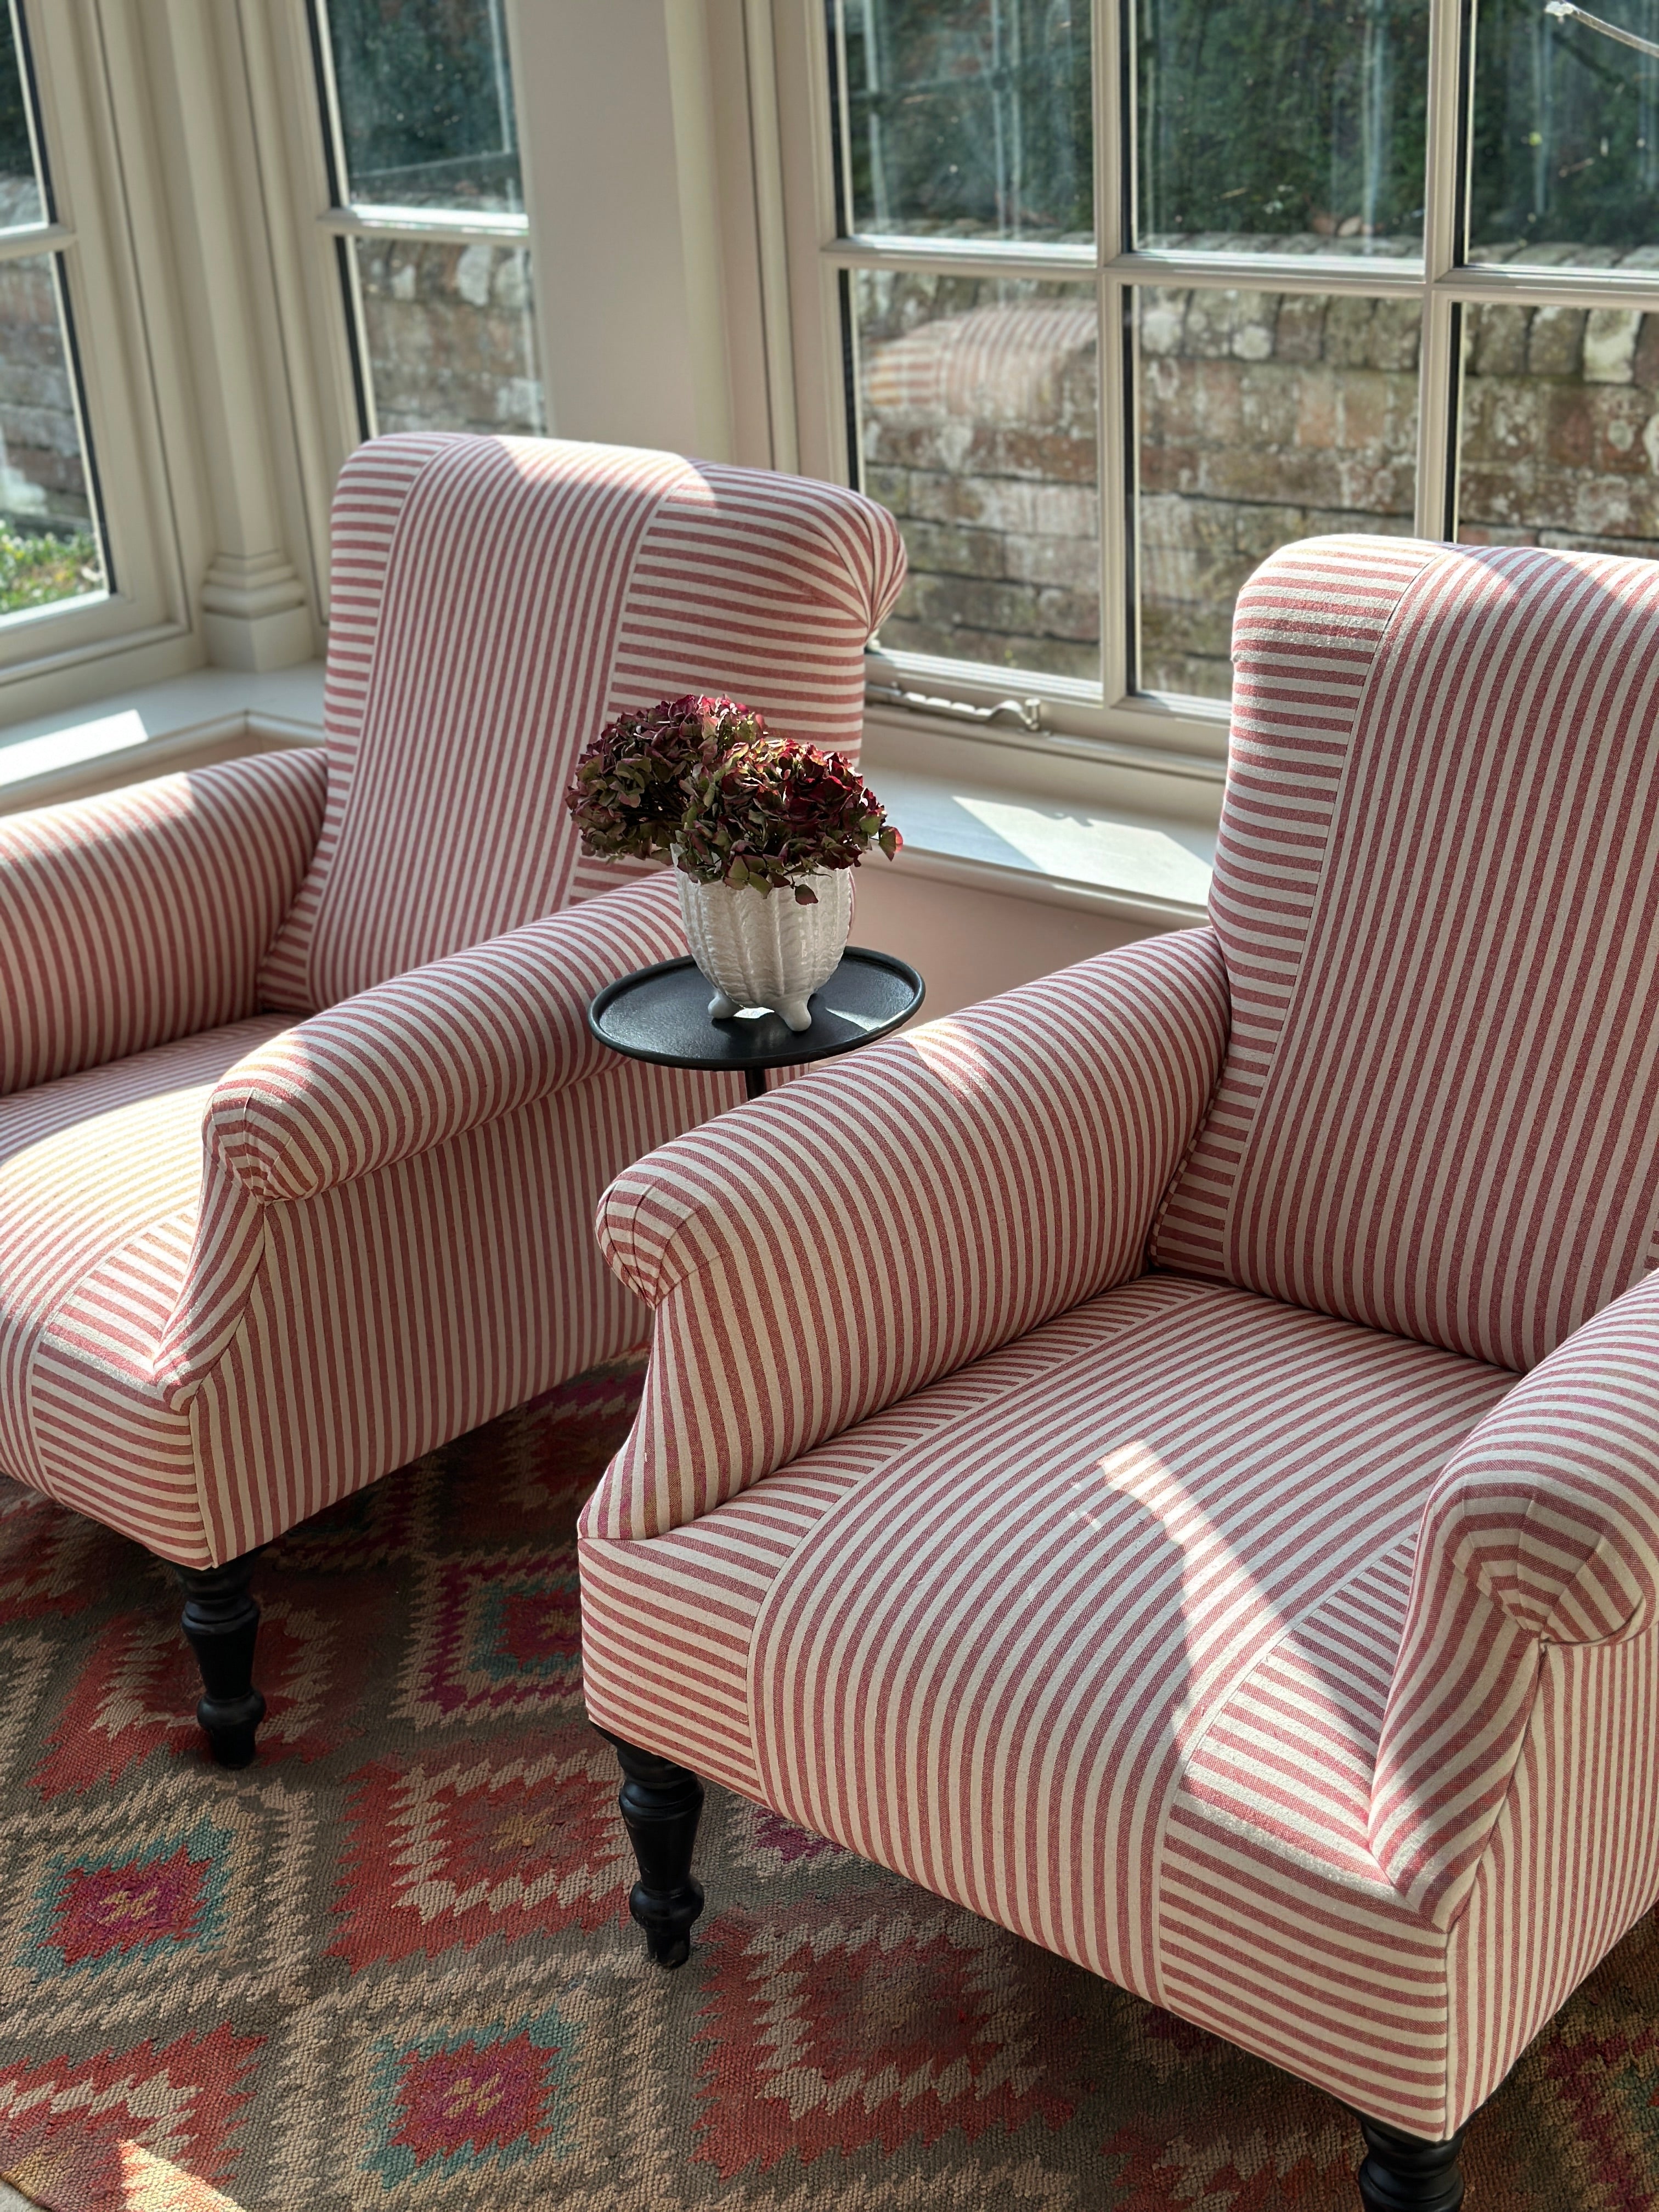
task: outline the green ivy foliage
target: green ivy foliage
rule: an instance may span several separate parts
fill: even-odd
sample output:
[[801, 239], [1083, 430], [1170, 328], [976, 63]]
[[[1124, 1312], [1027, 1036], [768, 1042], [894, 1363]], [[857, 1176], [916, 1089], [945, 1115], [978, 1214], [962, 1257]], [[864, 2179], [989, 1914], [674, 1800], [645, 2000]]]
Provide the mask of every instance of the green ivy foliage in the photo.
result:
[[[1648, 58], [1579, 22], [1547, 17], [1539, 0], [1481, 0], [1478, 18], [1471, 174], [1471, 236], [1477, 244], [1565, 242], [1626, 248], [1659, 244], [1659, 58]], [[1592, 12], [1642, 36], [1659, 40], [1659, 0], [1593, 0]]]
[[[1420, 234], [1425, 194], [1429, 0], [1133, 0], [1139, 228], [1142, 238], [1224, 234], [1413, 240]], [[827, 0], [830, 33], [841, 59], [852, 220], [860, 228], [1057, 238], [1088, 236], [1092, 222], [1089, 6], [1076, 0]], [[1548, 17], [1541, 0], [1475, 0], [1470, 232], [1475, 244], [1659, 245], [1659, 58], [1646, 58], [1581, 22]], [[1595, 0], [1595, 12], [1639, 35], [1659, 40], [1659, 0]]]
[[1137, 15], [1141, 235], [1222, 233], [1413, 235], [1420, 231], [1424, 199], [1428, 0], [1139, 0]]
[[853, 219], [857, 228], [1054, 239], [1089, 237], [1092, 226], [1091, 36], [1089, 0], [877, 0], [871, 7], [829, 0], [830, 31], [845, 56]]
[[510, 105], [503, 111], [504, 74], [497, 72], [498, 41], [504, 34], [501, 9], [488, 0], [329, 0], [328, 16], [351, 189], [354, 196], [404, 204], [486, 202], [521, 205]]
[[90, 531], [76, 531], [67, 536], [22, 534], [0, 519], [0, 613], [9, 614], [100, 589], [104, 580], [95, 539]]
[[33, 172], [19, 57], [9, 11], [0, 9], [0, 176], [27, 177]]

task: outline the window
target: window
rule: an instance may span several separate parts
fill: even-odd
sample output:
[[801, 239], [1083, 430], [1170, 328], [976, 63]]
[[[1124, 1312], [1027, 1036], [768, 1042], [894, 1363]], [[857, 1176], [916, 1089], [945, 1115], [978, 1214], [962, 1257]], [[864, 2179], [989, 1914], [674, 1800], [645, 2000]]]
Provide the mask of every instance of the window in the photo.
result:
[[313, 43], [324, 109], [333, 231], [355, 348], [363, 434], [428, 428], [542, 434], [545, 418], [503, 0], [313, 0]]
[[795, 208], [792, 251], [815, 252], [821, 282], [798, 286], [797, 348], [816, 344], [831, 373], [817, 437], [802, 423], [807, 463], [859, 481], [900, 518], [911, 579], [880, 645], [924, 689], [970, 699], [1023, 684], [1058, 725], [1187, 745], [1224, 710], [1231, 617], [1239, 586], [1269, 550], [1304, 536], [1345, 530], [1659, 554], [1659, 0], [804, 0], [795, 43], [781, 46], [781, 117], [814, 116], [818, 152], [811, 232]]
[[72, 229], [58, 221], [21, 18], [0, 9], [0, 618], [105, 592], [106, 571], [69, 310], [65, 263], [75, 242]]

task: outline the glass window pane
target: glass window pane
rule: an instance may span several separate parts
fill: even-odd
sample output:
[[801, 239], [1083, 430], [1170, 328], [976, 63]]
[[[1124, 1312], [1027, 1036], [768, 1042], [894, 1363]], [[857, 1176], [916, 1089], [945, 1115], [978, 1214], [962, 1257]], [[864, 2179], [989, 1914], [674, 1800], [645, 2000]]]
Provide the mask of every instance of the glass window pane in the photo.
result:
[[1210, 250], [1414, 256], [1421, 252], [1425, 179], [1428, 0], [1136, 0], [1139, 244]]
[[383, 432], [433, 428], [542, 435], [545, 417], [535, 336], [530, 256], [527, 247], [477, 241], [467, 245], [366, 236], [351, 242], [356, 253], [366, 344], [379, 429]]
[[[1469, 226], [1470, 258], [1479, 261], [1516, 260], [1548, 265], [1656, 265], [1659, 256], [1659, 56], [1638, 51], [1581, 16], [1549, 15], [1540, 0], [1481, 0], [1477, 10]], [[1594, 0], [1600, 23], [1659, 44], [1659, 0]]]
[[1516, 543], [1659, 556], [1659, 317], [1619, 307], [1585, 312], [1558, 307], [1485, 307], [1466, 311], [1460, 452], [1458, 538], [1464, 543]]
[[347, 198], [357, 205], [440, 207], [471, 211], [523, 210], [503, 0], [329, 0], [328, 16], [347, 170]]
[[954, 235], [1048, 242], [1086, 240], [1093, 235], [1090, 0], [830, 0], [830, 32], [844, 62], [849, 176], [844, 179], [848, 227], [863, 233]]
[[1097, 313], [1092, 290], [1044, 283], [880, 270], [859, 272], [854, 279], [860, 365], [860, 425], [864, 487], [898, 518], [909, 557], [908, 580], [880, 639], [887, 648], [1099, 681], [1099, 506], [1097, 470]]
[[44, 198], [37, 177], [30, 139], [22, 76], [9, 10], [0, 6], [0, 229], [40, 223], [46, 219]]
[[1230, 635], [1234, 601], [1242, 585], [1269, 551], [1306, 536], [1355, 531], [1410, 536], [1413, 528], [1420, 310], [1416, 301], [1218, 289], [1143, 289], [1134, 302], [1139, 421], [1139, 553], [1141, 688], [1223, 699], [1231, 694]]
[[101, 591], [106, 586], [64, 341], [53, 256], [39, 255], [0, 263], [0, 613], [10, 613]]

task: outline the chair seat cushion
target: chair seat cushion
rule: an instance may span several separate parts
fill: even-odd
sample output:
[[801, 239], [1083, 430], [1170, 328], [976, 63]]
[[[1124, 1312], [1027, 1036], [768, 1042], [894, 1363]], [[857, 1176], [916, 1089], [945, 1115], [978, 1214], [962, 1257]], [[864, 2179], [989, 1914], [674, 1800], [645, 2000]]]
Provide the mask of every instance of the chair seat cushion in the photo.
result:
[[[641, 1542], [588, 1541], [583, 1567], [588, 1706], [603, 1726], [722, 1779], [799, 1822], [1379, 2112], [1431, 2121], [1445, 2103], [1448, 1938], [1412, 1915], [1370, 1857], [1364, 1830], [1369, 1785], [1424, 1498], [1453, 1450], [1516, 1378], [1476, 1361], [1219, 1285], [1143, 1276], [863, 1425], [689, 1526]], [[1400, 1985], [1376, 2048], [1353, 2035], [1352, 1982], [1376, 1970]], [[1333, 2008], [1285, 2002], [1285, 1964], [1308, 1955], [1327, 1953]]]
[[202, 1118], [213, 1086], [229, 1066], [290, 1024], [284, 1015], [248, 1018], [0, 1099], [0, 1469], [178, 1558], [199, 1549], [201, 1522], [188, 1416], [171, 1412], [148, 1378], [153, 1354], [182, 1285], [193, 1237], [203, 1173]]

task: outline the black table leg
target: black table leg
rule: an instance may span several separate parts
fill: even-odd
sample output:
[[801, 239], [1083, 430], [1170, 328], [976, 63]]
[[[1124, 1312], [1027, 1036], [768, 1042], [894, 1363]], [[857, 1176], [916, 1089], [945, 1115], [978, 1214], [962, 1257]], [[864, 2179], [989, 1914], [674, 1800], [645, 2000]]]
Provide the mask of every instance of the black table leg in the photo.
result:
[[763, 1068], [750, 1066], [744, 1071], [747, 1099], [752, 1099], [765, 1096], [768, 1085], [768, 1071]]

